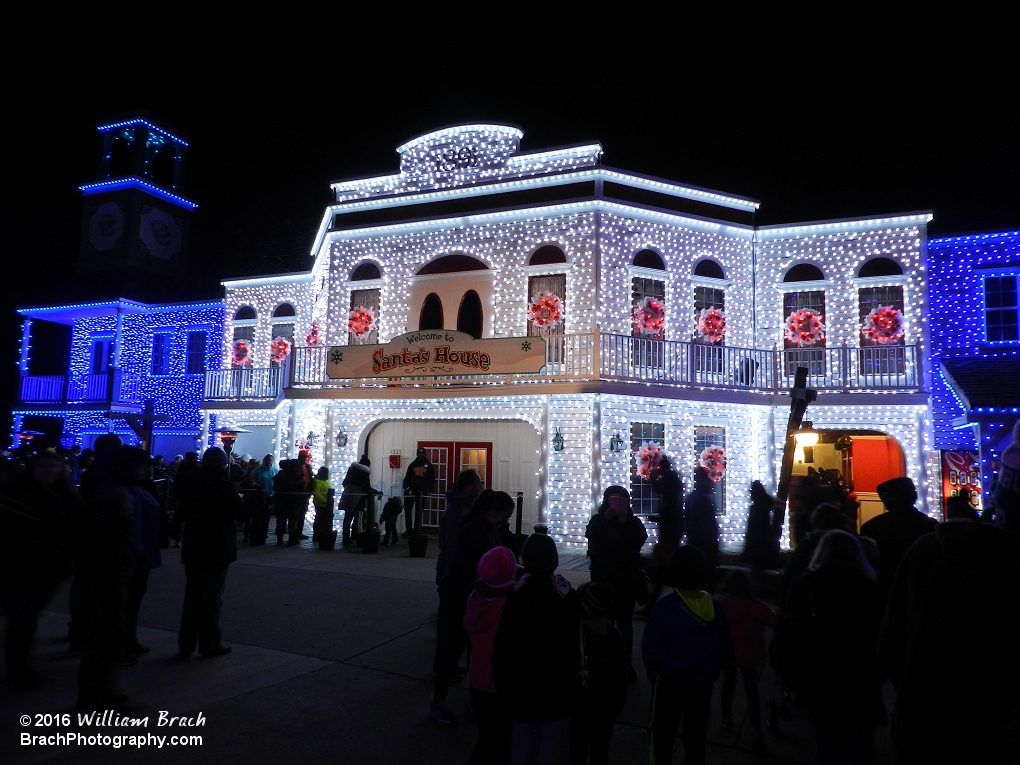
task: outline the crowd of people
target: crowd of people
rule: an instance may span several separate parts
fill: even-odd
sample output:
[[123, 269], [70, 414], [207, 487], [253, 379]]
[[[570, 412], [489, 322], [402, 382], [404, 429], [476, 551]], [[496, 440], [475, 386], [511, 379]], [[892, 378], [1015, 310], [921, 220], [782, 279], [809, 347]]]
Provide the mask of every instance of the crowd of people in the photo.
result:
[[[756, 480], [749, 488], [749, 515], [741, 565], [720, 568], [715, 480], [698, 467], [689, 493], [666, 456], [654, 466], [649, 480], [658, 497], [658, 542], [646, 556], [648, 533], [624, 486], [608, 486], [586, 529], [591, 580], [576, 589], [559, 573], [557, 544], [543, 532], [522, 538], [509, 530], [516, 503], [506, 492], [483, 489], [479, 473], [465, 469], [449, 489], [439, 525], [436, 583], [439, 597], [431, 717], [443, 726], [458, 723], [448, 690], [466, 676], [479, 732], [471, 763], [608, 763], [615, 721], [640, 670], [652, 687], [647, 724], [651, 761], [671, 764], [680, 730], [685, 763], [704, 763], [715, 680], [721, 679], [720, 732], [731, 734], [737, 679], [742, 683], [753, 746], [767, 752], [759, 685], [765, 663], [770, 662], [783, 687], [773, 705], [806, 709], [814, 728], [818, 763], [869, 763], [877, 726], [889, 723], [898, 762], [1006, 761], [1018, 753], [1020, 661], [1005, 640], [1020, 588], [1020, 422], [1002, 459], [991, 518], [980, 517], [962, 502], [952, 502], [942, 524], [916, 510], [917, 490], [908, 477], [894, 478], [877, 486], [885, 511], [857, 528], [856, 503], [836, 471], [809, 474], [792, 488], [792, 554], [779, 551], [785, 508]], [[162, 549], [179, 542], [186, 583], [178, 640], [180, 656], [222, 657], [231, 649], [220, 640], [219, 609], [229, 565], [236, 560], [238, 536], [255, 543], [268, 537], [268, 515], [275, 512], [277, 545], [300, 543], [309, 501], [333, 529], [332, 487], [327, 467], [312, 473], [307, 452], [274, 466], [271, 454], [259, 461], [215, 447], [165, 463], [109, 434], [82, 452], [42, 451], [7, 469], [0, 480], [0, 505], [6, 533], [0, 537], [0, 602], [8, 619], [4, 647], [8, 680], [20, 690], [39, 682], [30, 657], [39, 614], [61, 581], [71, 576], [69, 650], [79, 654], [78, 704], [99, 709], [123, 703], [116, 673], [151, 650], [138, 641], [137, 620], [151, 570], [162, 565]], [[371, 488], [369, 459], [365, 455], [347, 469], [340, 501], [344, 545], [355, 537]], [[436, 476], [421, 452], [405, 478], [404, 488], [420, 495]], [[405, 508], [395, 501], [382, 514], [388, 537], [396, 541], [396, 520]], [[647, 620], [639, 641], [633, 625], [637, 608]], [[886, 682], [896, 690], [891, 709], [882, 702]]]

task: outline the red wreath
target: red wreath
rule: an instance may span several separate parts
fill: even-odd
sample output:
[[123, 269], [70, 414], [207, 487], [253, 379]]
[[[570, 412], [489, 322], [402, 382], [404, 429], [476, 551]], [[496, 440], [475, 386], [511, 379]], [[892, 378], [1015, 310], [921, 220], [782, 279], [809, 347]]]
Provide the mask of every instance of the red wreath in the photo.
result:
[[352, 308], [349, 314], [348, 326], [350, 331], [356, 338], [361, 339], [376, 329], [376, 318], [374, 313], [371, 309], [363, 307]]
[[722, 478], [727, 466], [727, 460], [725, 451], [722, 447], [716, 446], [709, 446], [703, 450], [699, 459], [699, 465], [707, 471], [709, 476], [713, 482], [717, 482]]
[[551, 292], [545, 291], [534, 298], [528, 309], [528, 318], [534, 327], [551, 328], [559, 324], [562, 318], [562, 302], [560, 298]]
[[318, 321], [313, 321], [307, 334], [306, 335], [306, 345], [311, 346], [315, 346], [319, 345], [320, 339], [320, 329]]
[[242, 339], [234, 341], [231, 350], [231, 357], [232, 365], [236, 367], [251, 366], [251, 349], [247, 342]]
[[291, 350], [291, 345], [290, 341], [283, 337], [277, 337], [271, 344], [270, 350], [272, 361], [278, 364], [282, 363]]
[[639, 335], [661, 339], [664, 335], [666, 313], [663, 301], [652, 297], [646, 297], [633, 308], [632, 317], [634, 329]]
[[640, 477], [645, 480], [649, 480], [653, 471], [658, 464], [662, 449], [658, 444], [650, 442], [643, 442], [636, 455], [637, 471]]
[[803, 309], [793, 312], [788, 318], [785, 325], [785, 336], [786, 340], [798, 346], [811, 345], [823, 340], [825, 336], [825, 327], [820, 315], [816, 311], [809, 309]]
[[712, 343], [721, 343], [725, 335], [726, 329], [726, 317], [721, 309], [713, 308], [707, 308], [702, 310], [697, 322], [697, 329], [699, 333], [703, 338]]
[[862, 336], [870, 341], [882, 344], [894, 343], [902, 339], [904, 335], [904, 319], [902, 311], [891, 306], [880, 306], [871, 311], [865, 321], [865, 325], [862, 331]]

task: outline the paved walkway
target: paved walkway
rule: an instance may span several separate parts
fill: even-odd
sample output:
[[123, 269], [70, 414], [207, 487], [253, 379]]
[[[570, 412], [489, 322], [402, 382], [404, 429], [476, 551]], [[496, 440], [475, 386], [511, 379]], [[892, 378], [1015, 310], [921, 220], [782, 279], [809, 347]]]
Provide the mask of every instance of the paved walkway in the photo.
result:
[[[48, 683], [32, 692], [18, 694], [0, 685], [0, 762], [10, 765], [39, 762], [76, 763], [278, 763], [283, 757], [296, 762], [403, 763], [447, 765], [466, 762], [476, 735], [466, 683], [452, 688], [450, 702], [461, 722], [448, 728], [437, 725], [426, 714], [431, 697], [437, 599], [434, 584], [435, 539], [425, 559], [408, 557], [406, 542], [369, 555], [352, 548], [318, 552], [307, 542], [295, 547], [239, 547], [239, 558], [228, 574], [222, 620], [224, 639], [234, 650], [225, 658], [181, 660], [175, 646], [185, 580], [177, 549], [164, 552], [164, 567], [153, 571], [140, 616], [140, 641], [154, 649], [135, 666], [121, 670], [122, 685], [133, 701], [121, 714], [131, 718], [148, 718], [148, 727], [81, 727], [74, 704], [77, 659], [66, 654], [67, 587], [62, 588], [43, 617], [35, 651]], [[752, 753], [739, 688], [735, 705], [736, 735], [719, 734], [716, 701], [708, 754], [709, 763], [807, 763], [813, 760], [809, 726], [802, 712], [781, 720], [779, 735], [765, 734], [771, 755]], [[631, 685], [627, 704], [615, 731], [612, 763], [642, 765], [648, 762], [644, 726], [650, 686], [643, 677]], [[200, 745], [116, 749], [98, 745], [21, 745], [22, 734], [45, 735], [68, 732], [89, 735], [201, 735]], [[561, 550], [561, 572], [577, 585], [589, 579], [582, 549]], [[161, 711], [171, 716], [205, 717], [204, 727], [156, 727]], [[890, 763], [886, 731], [880, 731], [878, 763]], [[767, 671], [760, 684], [763, 698], [774, 694], [774, 681]], [[635, 619], [635, 640], [639, 643], [644, 621]], [[534, 646], [536, 659], [541, 660], [541, 646]], [[26, 714], [33, 725], [20, 724]]]

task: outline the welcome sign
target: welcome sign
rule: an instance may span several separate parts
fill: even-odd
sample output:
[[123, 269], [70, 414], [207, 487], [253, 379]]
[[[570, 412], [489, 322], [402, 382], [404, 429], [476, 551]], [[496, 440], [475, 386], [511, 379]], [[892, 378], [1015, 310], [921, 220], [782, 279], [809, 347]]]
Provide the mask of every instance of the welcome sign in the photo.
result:
[[332, 346], [327, 354], [326, 375], [332, 379], [504, 374], [540, 372], [546, 362], [546, 341], [540, 337], [476, 339], [465, 333], [448, 330], [422, 330], [394, 337], [388, 344]]

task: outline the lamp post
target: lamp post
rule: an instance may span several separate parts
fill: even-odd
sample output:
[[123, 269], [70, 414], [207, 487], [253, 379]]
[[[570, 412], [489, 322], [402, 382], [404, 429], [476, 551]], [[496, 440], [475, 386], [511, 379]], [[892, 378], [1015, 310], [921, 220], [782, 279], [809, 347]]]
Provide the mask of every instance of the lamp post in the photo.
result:
[[[808, 367], [796, 367], [794, 385], [790, 392], [791, 400], [790, 414], [788, 422], [781, 467], [776, 494], [777, 501], [772, 523], [773, 532], [780, 535], [785, 521], [785, 512], [791, 480], [796, 444], [795, 435], [800, 429], [807, 406], [817, 398], [817, 391], [807, 388]], [[812, 428], [815, 438], [817, 444], [817, 433]]]

